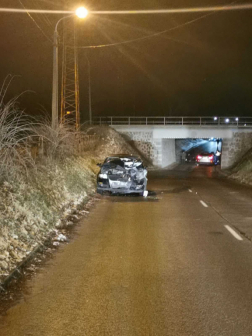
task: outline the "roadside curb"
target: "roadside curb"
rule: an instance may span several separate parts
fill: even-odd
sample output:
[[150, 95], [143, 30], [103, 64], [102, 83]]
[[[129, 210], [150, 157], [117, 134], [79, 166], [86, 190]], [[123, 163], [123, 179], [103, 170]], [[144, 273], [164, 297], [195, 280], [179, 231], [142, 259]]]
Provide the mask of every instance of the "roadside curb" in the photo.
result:
[[223, 177], [227, 177], [228, 178], [231, 174], [232, 176], [232, 172], [229, 170], [222, 170], [220, 169], [218, 173], [220, 174], [218, 175], [221, 175]]
[[0, 282], [0, 293], [6, 291], [6, 290], [13, 279], [16, 279], [20, 277], [21, 276], [21, 272], [25, 267], [28, 263], [30, 261], [34, 258], [34, 256], [42, 250], [44, 249], [46, 244], [51, 242], [51, 237], [49, 238], [47, 238], [43, 244], [40, 244], [32, 251], [30, 253], [18, 266], [5, 278], [1, 284]]
[[[36, 255], [46, 249], [53, 241], [53, 237], [51, 236], [51, 232], [48, 232], [48, 235], [46, 239], [32, 250], [25, 259], [21, 261], [9, 275], [7, 275], [5, 279], [1, 282], [0, 283], [0, 294], [7, 291], [9, 285], [11, 284], [12, 280], [20, 278], [22, 275], [22, 271], [30, 261], [32, 261]], [[88, 204], [91, 200], [96, 198], [94, 194], [93, 196], [89, 196], [87, 200], [84, 205]], [[80, 220], [84, 218], [85, 218], [84, 214], [83, 216], [81, 216]], [[77, 224], [76, 222], [74, 226]]]

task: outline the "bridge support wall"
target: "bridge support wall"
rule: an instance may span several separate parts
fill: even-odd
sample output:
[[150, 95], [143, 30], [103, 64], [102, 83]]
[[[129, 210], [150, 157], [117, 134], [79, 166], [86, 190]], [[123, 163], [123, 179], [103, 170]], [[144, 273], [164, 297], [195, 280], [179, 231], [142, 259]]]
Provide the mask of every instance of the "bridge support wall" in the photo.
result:
[[221, 168], [224, 169], [232, 167], [235, 163], [237, 163], [248, 150], [252, 148], [252, 132], [250, 133], [242, 133], [234, 132], [232, 138], [224, 139], [223, 138], [222, 155], [221, 164]]
[[175, 143], [175, 139], [162, 139], [162, 165], [160, 166], [164, 167], [168, 167], [167, 166], [176, 162], [176, 158]]
[[126, 140], [131, 141], [133, 145], [143, 156], [144, 157], [152, 162], [156, 165], [158, 166], [162, 166], [162, 139], [153, 139], [153, 132], [151, 131], [146, 131], [148, 132], [142, 131], [128, 131], [130, 132], [125, 131], [121, 132], [119, 131], [125, 138]]
[[149, 160], [151, 160], [154, 165], [160, 167], [165, 167], [175, 162], [176, 162], [175, 145], [175, 139], [153, 138], [153, 132], [146, 132], [142, 131], [142, 132], [138, 131], [126, 132], [125, 131], [120, 133], [129, 141], [133, 142], [133, 144], [142, 155]]

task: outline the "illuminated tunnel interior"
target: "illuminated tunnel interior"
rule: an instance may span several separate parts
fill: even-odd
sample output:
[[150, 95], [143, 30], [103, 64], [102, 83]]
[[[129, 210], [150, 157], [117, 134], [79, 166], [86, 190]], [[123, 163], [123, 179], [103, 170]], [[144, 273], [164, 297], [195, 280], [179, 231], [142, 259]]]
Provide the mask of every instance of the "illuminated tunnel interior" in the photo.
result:
[[200, 155], [204, 153], [212, 153], [216, 155], [216, 153], [221, 155], [222, 149], [222, 139], [216, 138], [212, 138], [208, 139], [177, 139], [175, 143], [176, 149], [176, 161], [179, 162], [186, 162], [184, 163], [196, 162], [196, 159], [197, 155]]

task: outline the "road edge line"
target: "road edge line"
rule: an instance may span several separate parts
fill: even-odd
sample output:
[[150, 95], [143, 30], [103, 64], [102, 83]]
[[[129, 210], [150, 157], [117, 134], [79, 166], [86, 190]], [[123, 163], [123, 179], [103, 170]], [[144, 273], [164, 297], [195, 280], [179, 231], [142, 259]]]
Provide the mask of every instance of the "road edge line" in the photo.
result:
[[243, 239], [237, 232], [228, 225], [224, 225], [224, 226], [237, 240], [242, 241]]
[[200, 200], [200, 202], [204, 207], [208, 208], [208, 206], [204, 201]]

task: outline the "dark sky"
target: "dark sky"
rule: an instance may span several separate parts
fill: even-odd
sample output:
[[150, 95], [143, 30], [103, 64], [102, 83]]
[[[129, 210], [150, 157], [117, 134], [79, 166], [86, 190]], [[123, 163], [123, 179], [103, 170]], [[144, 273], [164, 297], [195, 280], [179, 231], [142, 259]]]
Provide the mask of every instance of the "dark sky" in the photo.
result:
[[[88, 112], [87, 65], [85, 56], [87, 52], [91, 65], [93, 112], [95, 116], [108, 115], [221, 115], [251, 115], [252, 106], [252, 10], [216, 13], [189, 24], [184, 24], [205, 14], [189, 14], [126, 16], [90, 16], [83, 22], [79, 24], [79, 46], [111, 43], [134, 39], [178, 26], [180, 27], [160, 36], [114, 47], [84, 50], [80, 48], [79, 55], [81, 108], [82, 120], [86, 119]], [[6, 100], [22, 91], [31, 90], [20, 99], [20, 105], [30, 113], [38, 114], [45, 109], [50, 115], [52, 71], [52, 45], [27, 14], [1, 14], [0, 27], [0, 79], [2, 83], [7, 74], [17, 75], [9, 90]], [[151, 9], [160, 8], [206, 6], [230, 4], [227, 0], [194, 0], [190, 1], [176, 0], [126, 0], [122, 2], [117, 0], [87, 0], [85, 6], [92, 10], [137, 9]], [[33, 15], [34, 19], [48, 37], [52, 38], [54, 27], [60, 16], [45, 16]], [[61, 8], [61, 0], [53, 1], [52, 7], [49, 1], [21, 0], [27, 8]], [[1, 7], [21, 7], [19, 0], [1, 0]], [[79, 2], [72, 1], [73, 9]]]

